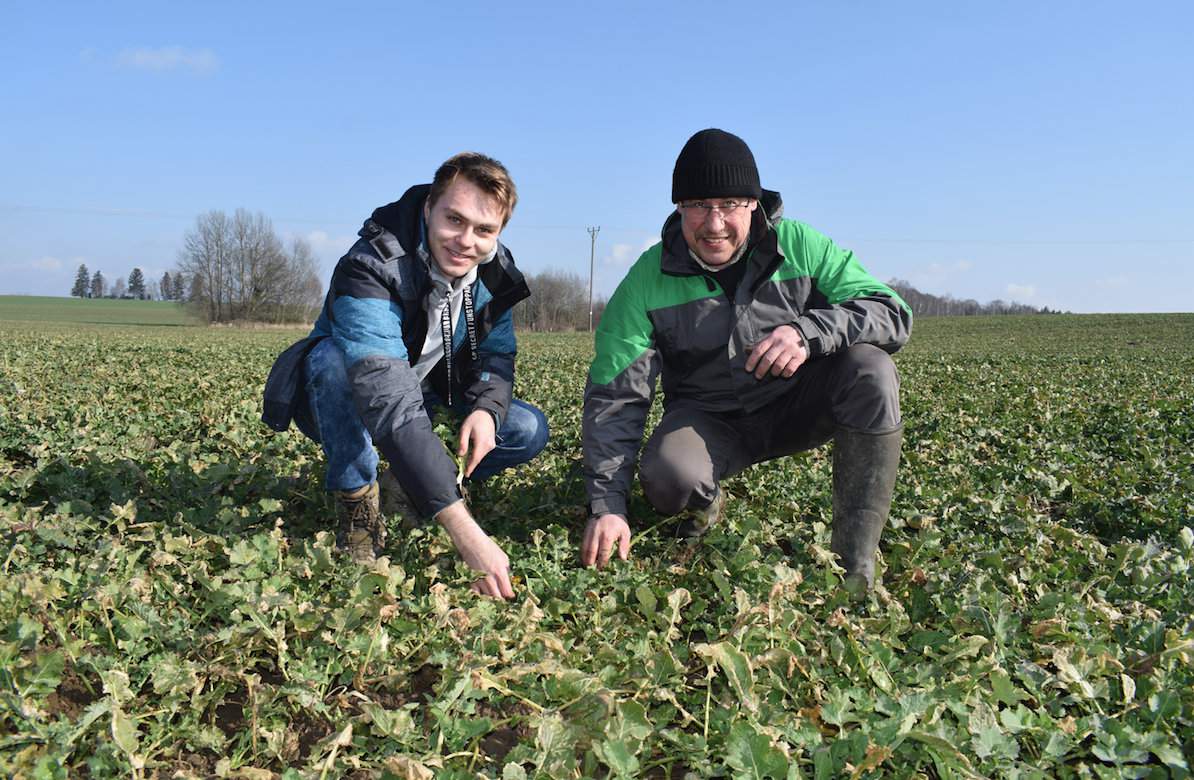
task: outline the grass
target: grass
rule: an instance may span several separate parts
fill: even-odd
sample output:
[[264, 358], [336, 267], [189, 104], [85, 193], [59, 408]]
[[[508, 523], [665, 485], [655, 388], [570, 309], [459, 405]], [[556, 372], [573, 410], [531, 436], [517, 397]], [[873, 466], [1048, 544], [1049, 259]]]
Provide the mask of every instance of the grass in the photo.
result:
[[103, 299], [87, 299], [41, 296], [0, 296], [0, 321], [18, 322], [69, 323], [89, 325], [130, 325], [179, 326], [196, 324], [195, 319], [181, 306], [175, 302]]

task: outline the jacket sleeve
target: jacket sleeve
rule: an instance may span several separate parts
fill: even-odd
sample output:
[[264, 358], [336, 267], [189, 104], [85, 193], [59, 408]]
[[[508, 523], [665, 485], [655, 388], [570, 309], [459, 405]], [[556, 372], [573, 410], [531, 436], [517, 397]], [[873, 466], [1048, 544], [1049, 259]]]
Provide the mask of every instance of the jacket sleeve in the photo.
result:
[[814, 300], [794, 323], [806, 340], [811, 357], [821, 356], [861, 343], [868, 343], [893, 353], [905, 344], [910, 334], [912, 322], [911, 309], [892, 289], [869, 274], [850, 251], [841, 249], [827, 237], [803, 224], [785, 220], [780, 227], [785, 253], [794, 252], [807, 267], [815, 285]]
[[277, 358], [268, 376], [264, 390], [262, 420], [273, 429], [280, 432], [287, 430], [295, 414], [296, 404], [304, 403], [301, 385], [302, 366], [307, 356], [319, 339], [311, 337], [307, 337], [293, 344]]
[[422, 517], [430, 517], [461, 498], [455, 479], [456, 467], [424, 411], [420, 383], [410, 365], [402, 334], [404, 312], [392, 299], [367, 258], [349, 257], [342, 259], [333, 278], [332, 337], [344, 355], [355, 406], [376, 447], [382, 451], [395, 475]]
[[653, 328], [645, 308], [641, 281], [633, 270], [618, 287], [603, 313], [595, 338], [595, 354], [585, 389], [582, 431], [585, 482], [591, 515], [616, 514], [628, 519], [627, 504], [636, 462], [660, 369], [660, 360], [654, 345]]
[[502, 427], [510, 406], [513, 390], [516, 343], [512, 312], [508, 310], [501, 314], [485, 338], [478, 346], [478, 359], [471, 382], [465, 392], [465, 401], [470, 410], [483, 409], [494, 415], [498, 430]]

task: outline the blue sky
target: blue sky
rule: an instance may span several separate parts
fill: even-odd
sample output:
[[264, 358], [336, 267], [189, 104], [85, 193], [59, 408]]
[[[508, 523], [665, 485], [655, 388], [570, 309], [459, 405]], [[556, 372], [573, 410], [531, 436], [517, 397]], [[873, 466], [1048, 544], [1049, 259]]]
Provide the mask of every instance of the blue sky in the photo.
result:
[[1184, 2], [690, 3], [48, 3], [6, 3], [0, 22], [0, 292], [67, 295], [80, 262], [113, 280], [140, 266], [151, 279], [170, 269], [196, 216], [213, 209], [263, 211], [281, 235], [311, 240], [327, 274], [370, 211], [430, 177], [439, 161], [464, 148], [490, 153], [508, 165], [520, 189], [520, 206], [502, 237], [526, 271], [557, 269], [589, 276], [589, 226], [598, 225], [596, 289], [610, 294], [636, 255], [654, 240], [669, 210], [671, 166], [688, 135], [709, 126], [741, 135], [754, 150], [765, 186], [783, 193], [787, 215], [808, 223], [854, 251], [874, 276], [907, 279], [924, 291], [986, 301], [997, 298], [1074, 311], [1189, 311], [1194, 282], [1194, 4]]

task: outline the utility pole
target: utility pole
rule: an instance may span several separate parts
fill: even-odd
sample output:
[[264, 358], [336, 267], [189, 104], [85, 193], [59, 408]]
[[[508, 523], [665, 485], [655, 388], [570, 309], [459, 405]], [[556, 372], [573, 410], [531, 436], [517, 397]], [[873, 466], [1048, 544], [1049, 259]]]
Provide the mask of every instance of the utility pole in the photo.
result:
[[596, 237], [600, 230], [600, 226], [596, 226], [587, 228], [591, 238], [590, 278], [589, 283], [589, 332], [593, 332], [593, 289], [594, 269], [595, 247]]

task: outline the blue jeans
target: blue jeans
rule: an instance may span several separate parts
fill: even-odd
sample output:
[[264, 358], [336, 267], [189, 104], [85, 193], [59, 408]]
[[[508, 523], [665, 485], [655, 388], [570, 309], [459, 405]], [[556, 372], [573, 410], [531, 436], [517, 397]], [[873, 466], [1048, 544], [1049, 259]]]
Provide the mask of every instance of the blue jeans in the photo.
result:
[[[376, 480], [379, 459], [370, 435], [355, 409], [343, 354], [331, 339], [324, 339], [309, 353], [305, 363], [305, 388], [308, 401], [307, 408], [298, 408], [295, 418], [296, 426], [311, 439], [321, 444], [327, 460], [325, 488], [330, 491], [355, 490]], [[496, 437], [496, 446], [477, 466], [470, 478], [475, 481], [483, 480], [507, 468], [528, 462], [544, 448], [548, 439], [548, 425], [545, 417], [539, 409], [518, 399], [513, 399], [505, 420]], [[424, 407], [430, 417], [442, 403], [435, 395], [424, 394]], [[463, 416], [467, 409], [452, 409], [458, 418]]]

